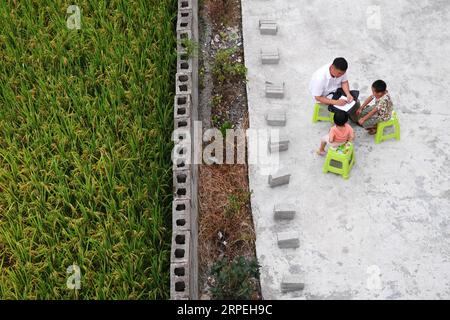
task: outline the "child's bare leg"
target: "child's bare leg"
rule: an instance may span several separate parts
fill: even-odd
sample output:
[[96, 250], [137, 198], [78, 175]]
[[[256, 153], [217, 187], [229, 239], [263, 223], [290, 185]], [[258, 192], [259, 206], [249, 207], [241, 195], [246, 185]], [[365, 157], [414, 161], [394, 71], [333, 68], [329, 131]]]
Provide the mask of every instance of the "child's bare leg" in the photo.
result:
[[325, 150], [326, 142], [322, 141], [321, 142], [319, 151], [324, 152]]
[[316, 152], [320, 155], [323, 156], [325, 154], [325, 150], [326, 142], [322, 141], [321, 140], [320, 149]]

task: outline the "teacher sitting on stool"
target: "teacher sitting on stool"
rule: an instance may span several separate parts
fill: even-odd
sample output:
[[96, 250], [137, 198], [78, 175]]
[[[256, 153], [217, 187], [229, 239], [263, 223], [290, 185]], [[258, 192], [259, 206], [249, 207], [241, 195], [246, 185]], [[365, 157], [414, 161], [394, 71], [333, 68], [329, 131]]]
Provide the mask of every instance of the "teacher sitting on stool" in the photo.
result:
[[[340, 57], [335, 59], [332, 64], [326, 64], [315, 72], [312, 77], [309, 88], [311, 93], [315, 99], [317, 103], [328, 105], [328, 110], [334, 113], [339, 110], [333, 105], [340, 106], [344, 106], [348, 103], [355, 101], [355, 105], [346, 113], [350, 114], [359, 107], [358, 96], [359, 98], [359, 91], [354, 90], [350, 91], [348, 78], [346, 73], [348, 68], [348, 63], [344, 58]], [[344, 95], [348, 100], [339, 99]]]

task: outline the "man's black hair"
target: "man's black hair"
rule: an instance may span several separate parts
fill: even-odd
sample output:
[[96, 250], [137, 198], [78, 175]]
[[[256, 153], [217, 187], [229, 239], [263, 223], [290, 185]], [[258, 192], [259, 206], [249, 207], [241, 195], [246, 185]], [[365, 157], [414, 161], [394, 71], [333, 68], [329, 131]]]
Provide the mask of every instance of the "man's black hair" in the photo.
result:
[[349, 117], [347, 113], [342, 111], [337, 111], [334, 115], [334, 123], [338, 126], [344, 126], [347, 122]]
[[333, 62], [333, 66], [337, 69], [341, 71], [346, 72], [348, 68], [348, 64], [345, 58], [339, 57], [340, 58], [336, 58]]
[[376, 80], [372, 85], [373, 89], [378, 93], [385, 92], [387, 88], [387, 84], [382, 80]]

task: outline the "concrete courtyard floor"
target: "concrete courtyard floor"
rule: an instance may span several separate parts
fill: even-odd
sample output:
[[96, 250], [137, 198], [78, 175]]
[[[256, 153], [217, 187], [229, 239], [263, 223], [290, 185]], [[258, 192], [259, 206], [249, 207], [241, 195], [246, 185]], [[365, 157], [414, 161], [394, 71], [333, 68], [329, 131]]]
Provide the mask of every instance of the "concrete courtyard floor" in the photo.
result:
[[[274, 109], [287, 111], [288, 122], [281, 132], [289, 136], [291, 142], [289, 150], [279, 155], [280, 165], [292, 174], [290, 185], [272, 189], [268, 187], [266, 170], [260, 165], [250, 165], [250, 187], [253, 191], [252, 206], [257, 235], [257, 254], [261, 268], [262, 293], [265, 299], [450, 299], [450, 2], [413, 0], [388, 1], [284, 0], [242, 0], [245, 61], [248, 71], [248, 97], [251, 129], [269, 129], [263, 116]], [[327, 133], [330, 123], [312, 124], [312, 101], [308, 91], [309, 80], [315, 70], [339, 56], [345, 57], [351, 66], [348, 72], [352, 89], [359, 89], [363, 100], [370, 94], [370, 85], [374, 80], [385, 79], [399, 117], [402, 137], [400, 141], [394, 140], [375, 145], [372, 137], [356, 127], [356, 163], [347, 182], [337, 175], [321, 173], [324, 159], [315, 154], [322, 136]], [[286, 223], [274, 222], [273, 206], [280, 203], [294, 203], [298, 210], [293, 222]], [[300, 275], [305, 283], [304, 291], [281, 294], [280, 285], [284, 274]], [[278, 249], [276, 233], [283, 231], [298, 232], [301, 247], [295, 249]], [[285, 83], [285, 98], [280, 100], [264, 98], [265, 80]], [[269, 66], [261, 64], [259, 51], [264, 48], [279, 48], [281, 60], [278, 65]], [[275, 19], [278, 24], [278, 35], [261, 35], [258, 28], [259, 19]], [[249, 144], [250, 157], [255, 156], [255, 145]]]

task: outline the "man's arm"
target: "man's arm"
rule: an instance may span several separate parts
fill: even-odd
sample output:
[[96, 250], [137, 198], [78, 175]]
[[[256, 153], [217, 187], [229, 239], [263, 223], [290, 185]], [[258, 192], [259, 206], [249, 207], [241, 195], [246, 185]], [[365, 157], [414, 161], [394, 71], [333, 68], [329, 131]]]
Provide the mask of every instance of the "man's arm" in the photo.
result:
[[348, 102], [352, 102], [354, 99], [350, 92], [349, 81], [346, 81], [342, 82], [342, 88], [346, 96], [347, 96]]
[[347, 103], [345, 100], [339, 99], [340, 100], [329, 99], [325, 97], [319, 96], [315, 96], [316, 101], [317, 101], [320, 103], [328, 105], [334, 105], [343, 106]]

